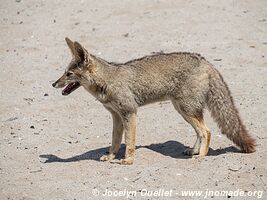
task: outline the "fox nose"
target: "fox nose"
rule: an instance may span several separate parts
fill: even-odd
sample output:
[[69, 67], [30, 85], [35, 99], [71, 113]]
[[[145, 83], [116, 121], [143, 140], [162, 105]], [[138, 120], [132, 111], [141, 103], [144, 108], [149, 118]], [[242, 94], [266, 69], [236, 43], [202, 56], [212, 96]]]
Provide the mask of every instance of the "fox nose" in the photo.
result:
[[56, 82], [55, 81], [52, 85], [54, 88], [56, 86]]

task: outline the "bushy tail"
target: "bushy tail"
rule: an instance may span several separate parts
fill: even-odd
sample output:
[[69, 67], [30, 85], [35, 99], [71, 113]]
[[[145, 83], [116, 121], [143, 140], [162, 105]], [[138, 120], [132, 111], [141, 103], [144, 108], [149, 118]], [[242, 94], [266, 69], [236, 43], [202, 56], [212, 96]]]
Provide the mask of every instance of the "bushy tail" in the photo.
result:
[[255, 151], [256, 142], [254, 138], [252, 138], [246, 129], [241, 120], [238, 112], [235, 106], [229, 89], [227, 85], [218, 71], [214, 69], [213, 73], [210, 77], [209, 87], [209, 91], [207, 97], [207, 105], [210, 111], [212, 116], [218, 124], [218, 125], [222, 132], [224, 134], [238, 146], [241, 148], [242, 152], [250, 153]]

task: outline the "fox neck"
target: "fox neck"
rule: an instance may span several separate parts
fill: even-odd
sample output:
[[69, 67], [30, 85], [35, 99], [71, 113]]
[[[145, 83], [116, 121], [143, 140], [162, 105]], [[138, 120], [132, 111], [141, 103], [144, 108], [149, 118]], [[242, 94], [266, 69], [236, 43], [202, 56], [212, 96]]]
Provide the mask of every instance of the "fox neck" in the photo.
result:
[[107, 62], [102, 59], [92, 56], [93, 61], [94, 63], [95, 69], [94, 71], [90, 73], [90, 78], [84, 80], [86, 81], [82, 84], [86, 90], [90, 93], [98, 100], [102, 103], [107, 103], [109, 95], [108, 86], [110, 82], [110, 73], [109, 75], [110, 67], [111, 67]]

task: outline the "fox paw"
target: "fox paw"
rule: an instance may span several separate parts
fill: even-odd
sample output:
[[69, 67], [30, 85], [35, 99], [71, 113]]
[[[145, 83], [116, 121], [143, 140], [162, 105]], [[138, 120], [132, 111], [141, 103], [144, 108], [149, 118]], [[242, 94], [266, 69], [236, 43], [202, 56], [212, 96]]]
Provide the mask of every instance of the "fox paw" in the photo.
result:
[[110, 163], [115, 164], [128, 165], [132, 165], [133, 164], [133, 160], [135, 159], [131, 158], [127, 158], [125, 159], [115, 160], [111, 160]]
[[109, 155], [104, 155], [100, 157], [100, 161], [110, 161], [114, 159], [115, 159], [115, 154], [107, 154]]
[[194, 155], [198, 155], [199, 153], [199, 151], [193, 148], [187, 148], [183, 153], [185, 154], [183, 155], [193, 156]]

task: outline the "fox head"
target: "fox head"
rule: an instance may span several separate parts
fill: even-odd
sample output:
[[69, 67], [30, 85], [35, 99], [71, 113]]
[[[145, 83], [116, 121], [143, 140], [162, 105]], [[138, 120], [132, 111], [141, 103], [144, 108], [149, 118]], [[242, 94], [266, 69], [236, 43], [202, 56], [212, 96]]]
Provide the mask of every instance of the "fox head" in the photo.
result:
[[92, 75], [94, 70], [94, 62], [90, 55], [87, 51], [81, 44], [77, 42], [73, 42], [68, 38], [66, 37], [65, 39], [68, 46], [70, 50], [72, 55], [72, 59], [68, 66], [67, 67], [64, 73], [57, 81], [52, 84], [53, 87], [57, 88], [61, 88], [65, 87], [62, 92], [62, 95], [67, 95], [74, 91], [76, 89], [80, 87], [86, 81], [90, 81], [90, 75]]

